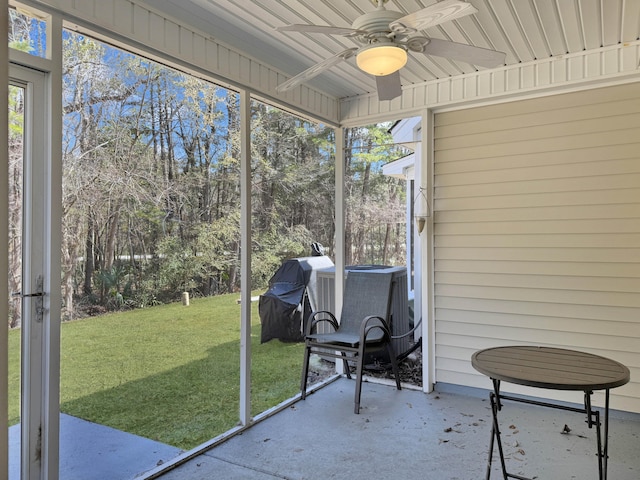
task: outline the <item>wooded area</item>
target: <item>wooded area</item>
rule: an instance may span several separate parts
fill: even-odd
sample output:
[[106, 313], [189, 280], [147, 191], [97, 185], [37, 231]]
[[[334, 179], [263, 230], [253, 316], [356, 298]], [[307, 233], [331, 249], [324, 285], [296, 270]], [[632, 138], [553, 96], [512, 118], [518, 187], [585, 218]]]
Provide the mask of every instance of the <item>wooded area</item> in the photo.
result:
[[[63, 219], [62, 280], [65, 319], [121, 308], [135, 308], [177, 300], [184, 290], [194, 295], [212, 295], [238, 290], [240, 249], [239, 114], [237, 93], [68, 31], [64, 39]], [[252, 104], [252, 288], [263, 288], [283, 259], [309, 255], [311, 242], [322, 243], [330, 256], [334, 250], [334, 130], [254, 100]], [[347, 264], [405, 265], [405, 190], [403, 182], [382, 175], [381, 166], [405, 153], [392, 145], [388, 124], [348, 130], [346, 136], [347, 246]], [[15, 180], [11, 191], [11, 241], [20, 243], [22, 102], [19, 88], [10, 94], [11, 178]], [[11, 326], [20, 326], [19, 304], [13, 301]], [[13, 252], [12, 276], [20, 277], [19, 254]]]

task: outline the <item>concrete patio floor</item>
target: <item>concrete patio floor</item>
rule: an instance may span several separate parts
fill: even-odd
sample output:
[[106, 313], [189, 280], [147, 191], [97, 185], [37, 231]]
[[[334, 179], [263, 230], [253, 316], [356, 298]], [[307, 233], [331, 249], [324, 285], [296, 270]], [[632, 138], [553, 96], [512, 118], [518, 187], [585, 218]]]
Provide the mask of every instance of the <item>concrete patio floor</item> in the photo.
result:
[[[186, 462], [167, 473], [159, 474], [159, 464], [173, 461], [181, 450], [133, 435], [64, 415], [61, 419], [61, 480], [130, 480], [142, 478], [157, 478], [161, 480], [248, 480], [379, 479], [476, 480], [485, 478], [491, 423], [491, 417], [487, 391], [441, 386], [440, 391], [428, 394], [406, 388], [399, 392], [392, 386], [367, 382], [363, 384], [361, 414], [353, 414], [354, 381], [341, 378], [312, 394]], [[500, 419], [508, 472], [536, 479], [557, 480], [571, 479], [588, 480], [598, 479], [595, 430], [587, 428], [585, 415], [534, 406], [505, 402]], [[609, 463], [608, 478], [612, 480], [638, 480], [640, 476], [640, 415], [612, 411], [610, 423]], [[16, 456], [12, 454], [10, 480], [20, 478]], [[13, 426], [10, 437], [15, 454], [19, 443], [19, 432]], [[502, 478], [498, 459], [494, 456], [492, 479]], [[562, 433], [566, 424], [572, 430], [568, 433]]]
[[[282, 411], [158, 478], [162, 480], [249, 479], [261, 480], [286, 479], [295, 480], [330, 479], [420, 478], [438, 480], [476, 480], [485, 478], [491, 421], [487, 392], [471, 389], [442, 391], [430, 394], [373, 383], [364, 383], [360, 415], [353, 414], [353, 381], [342, 378]], [[550, 480], [573, 479], [598, 479], [595, 430], [588, 429], [584, 415], [512, 402], [505, 405], [500, 415], [508, 472], [533, 478]], [[612, 411], [610, 425], [609, 480], [639, 480], [640, 473], [640, 415]], [[492, 478], [502, 478], [497, 457], [492, 472]], [[568, 433], [562, 433], [566, 424], [572, 430]]]
[[[140, 473], [150, 470], [159, 464], [170, 460], [180, 454], [182, 450], [155, 441], [67, 415], [61, 413], [60, 420], [60, 480], [128, 480], [137, 477]], [[9, 428], [9, 480], [19, 480], [21, 471], [20, 460], [20, 425], [15, 425]]]

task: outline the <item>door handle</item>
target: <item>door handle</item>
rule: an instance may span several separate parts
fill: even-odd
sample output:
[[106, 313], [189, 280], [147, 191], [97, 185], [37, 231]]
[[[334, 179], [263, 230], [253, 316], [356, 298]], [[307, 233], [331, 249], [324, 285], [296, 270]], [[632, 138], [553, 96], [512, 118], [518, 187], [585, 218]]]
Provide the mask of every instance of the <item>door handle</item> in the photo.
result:
[[13, 297], [20, 297], [24, 298], [29, 297], [40, 297], [44, 296], [44, 292], [38, 292], [27, 294], [22, 294], [22, 292], [12, 292], [11, 295]]
[[35, 318], [36, 322], [40, 323], [43, 321], [44, 313], [43, 297], [45, 296], [43, 289], [43, 278], [41, 274], [36, 277], [36, 292], [23, 294], [21, 291], [17, 292], [11, 292], [11, 297], [32, 298], [34, 297], [37, 298], [35, 312]]

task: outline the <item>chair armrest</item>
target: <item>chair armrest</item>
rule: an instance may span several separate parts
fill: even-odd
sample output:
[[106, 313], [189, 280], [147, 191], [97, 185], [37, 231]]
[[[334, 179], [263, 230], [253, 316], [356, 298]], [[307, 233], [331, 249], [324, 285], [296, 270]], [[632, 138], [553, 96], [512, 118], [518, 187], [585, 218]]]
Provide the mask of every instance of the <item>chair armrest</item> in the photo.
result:
[[[339, 326], [336, 317], [329, 311], [316, 311], [311, 314], [307, 323], [306, 335], [310, 335], [316, 325], [322, 322], [329, 322], [337, 332]], [[325, 314], [330, 318], [316, 318], [319, 314]]]
[[[361, 324], [360, 329], [360, 338], [362, 342], [365, 342], [370, 331], [374, 329], [378, 329], [382, 330], [384, 335], [389, 339], [391, 338], [391, 335], [389, 327], [385, 319], [379, 316], [372, 315], [364, 318]], [[374, 323], [372, 322], [377, 321]]]

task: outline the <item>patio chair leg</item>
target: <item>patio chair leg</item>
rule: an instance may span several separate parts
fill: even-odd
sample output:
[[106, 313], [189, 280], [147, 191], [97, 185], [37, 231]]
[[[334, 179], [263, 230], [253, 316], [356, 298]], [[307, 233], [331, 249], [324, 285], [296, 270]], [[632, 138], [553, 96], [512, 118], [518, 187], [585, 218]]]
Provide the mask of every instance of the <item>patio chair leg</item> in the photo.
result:
[[398, 365], [396, 355], [395, 357], [395, 352], [390, 342], [386, 346], [392, 367], [393, 374], [396, 382], [397, 390], [401, 390], [401, 385]]
[[355, 398], [354, 413], [359, 414], [361, 394], [362, 380], [363, 364], [363, 360], [360, 355], [357, 362], [356, 373], [356, 385]]
[[311, 349], [309, 345], [305, 345], [305, 352], [303, 361], [303, 365], [301, 383], [301, 399], [305, 400], [306, 396], [306, 387], [308, 374], [310, 354], [311, 354]]
[[364, 342], [360, 342], [356, 358], [357, 362], [356, 367], [356, 381], [355, 400], [354, 413], [359, 414], [361, 394], [362, 380], [364, 362], [364, 358], [365, 348]]
[[344, 372], [346, 375], [348, 379], [352, 379], [350, 369], [345, 352], [341, 352], [341, 354], [343, 361]]

